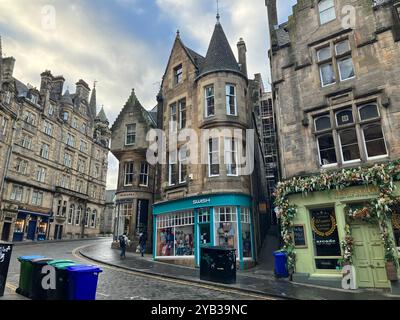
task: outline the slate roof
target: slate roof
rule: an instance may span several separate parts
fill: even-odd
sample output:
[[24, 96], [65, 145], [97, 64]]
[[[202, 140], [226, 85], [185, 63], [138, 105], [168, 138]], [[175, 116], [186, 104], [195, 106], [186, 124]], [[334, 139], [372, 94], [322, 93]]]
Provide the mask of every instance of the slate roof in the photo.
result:
[[211, 39], [206, 57], [201, 69], [199, 76], [212, 72], [217, 71], [232, 71], [242, 73], [240, 69], [237, 61], [234, 55], [231, 47], [226, 36], [221, 24], [217, 22]]
[[286, 28], [287, 27], [287, 23], [285, 23], [283, 24], [278, 26], [278, 27], [276, 30], [276, 34], [279, 47], [285, 46], [286, 45], [290, 43], [290, 38], [289, 33]]
[[62, 97], [61, 96], [60, 102], [66, 104], [74, 106], [73, 102], [72, 98], [69, 92], [69, 90], [66, 90], [66, 91]]
[[134, 89], [133, 89], [130, 96], [128, 100], [123, 108], [112, 126], [111, 130], [113, 131], [118, 123], [119, 123], [127, 109], [130, 108], [135, 109], [133, 108], [138, 108], [142, 115], [148, 125], [152, 127], [156, 127], [157, 123], [146, 109], [142, 106], [140, 102], [137, 98]]
[[18, 96], [21, 97], [27, 97], [29, 89], [26, 85], [17, 79], [13, 79], [15, 80], [15, 84]]
[[109, 122], [106, 115], [103, 106], [100, 111], [96, 117], [96, 120], [98, 120], [104, 123], [107, 123], [108, 125]]
[[185, 46], [185, 48], [188, 52], [189, 54], [192, 58], [194, 62], [196, 62], [198, 68], [201, 69], [201, 68], [205, 61], [205, 57], [204, 57], [193, 50]]

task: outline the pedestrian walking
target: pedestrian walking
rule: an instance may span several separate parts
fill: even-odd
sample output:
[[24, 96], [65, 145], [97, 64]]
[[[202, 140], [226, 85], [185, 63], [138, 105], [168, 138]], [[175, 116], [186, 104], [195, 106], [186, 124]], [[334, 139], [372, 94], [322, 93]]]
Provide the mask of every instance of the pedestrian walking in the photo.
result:
[[146, 250], [146, 246], [147, 236], [146, 232], [142, 232], [140, 235], [139, 239], [139, 243], [140, 247], [141, 256], [144, 257], [144, 254]]
[[126, 257], [126, 247], [128, 246], [129, 242], [129, 240], [125, 233], [119, 237], [119, 243], [121, 252], [120, 255], [121, 259], [127, 258]]

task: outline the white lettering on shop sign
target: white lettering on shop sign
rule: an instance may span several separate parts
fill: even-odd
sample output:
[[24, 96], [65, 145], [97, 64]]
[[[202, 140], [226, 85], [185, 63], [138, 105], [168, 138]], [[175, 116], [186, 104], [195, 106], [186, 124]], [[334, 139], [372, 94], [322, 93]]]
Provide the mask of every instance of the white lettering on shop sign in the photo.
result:
[[202, 204], [210, 203], [211, 201], [211, 199], [202, 199], [200, 200], [193, 200], [193, 205]]

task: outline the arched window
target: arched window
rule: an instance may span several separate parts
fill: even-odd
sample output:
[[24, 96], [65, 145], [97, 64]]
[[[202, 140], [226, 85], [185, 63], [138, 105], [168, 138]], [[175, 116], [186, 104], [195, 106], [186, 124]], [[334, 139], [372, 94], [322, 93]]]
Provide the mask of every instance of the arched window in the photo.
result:
[[72, 205], [71, 203], [69, 212], [68, 217], [68, 224], [72, 224], [74, 220], [75, 209], [75, 205], [73, 203]]
[[317, 131], [321, 131], [326, 130], [331, 128], [331, 123], [329, 115], [324, 115], [326, 116], [322, 116], [315, 119], [315, 130]]
[[79, 206], [76, 212], [75, 219], [75, 225], [80, 225], [81, 220], [82, 208], [83, 207]]
[[91, 228], [96, 228], [97, 211], [98, 210], [93, 210], [91, 217], [91, 225], [90, 223]]
[[336, 19], [335, 4], [335, 0], [322, 0], [320, 1], [319, 1], [318, 5], [320, 20], [321, 25], [327, 23]]
[[367, 105], [361, 106], [359, 109], [360, 120], [363, 121], [371, 119], [379, 118], [380, 114], [379, 113], [378, 106], [375, 104], [369, 104]]
[[354, 123], [354, 119], [352, 109], [346, 109], [336, 113], [336, 118], [338, 127], [339, 126], [341, 126]]
[[84, 219], [85, 223], [85, 226], [88, 227], [89, 225], [89, 221], [91, 210], [90, 208], [87, 208], [85, 216], [85, 221]]

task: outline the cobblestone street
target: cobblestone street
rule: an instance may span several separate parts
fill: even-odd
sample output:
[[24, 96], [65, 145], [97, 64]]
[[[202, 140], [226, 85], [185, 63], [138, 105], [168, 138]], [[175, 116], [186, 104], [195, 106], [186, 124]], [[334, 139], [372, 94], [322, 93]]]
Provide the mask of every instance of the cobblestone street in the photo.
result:
[[[253, 295], [230, 293], [227, 290], [203, 288], [196, 285], [191, 286], [186, 284], [182, 284], [177, 281], [167, 280], [163, 280], [141, 276], [131, 272], [105, 266], [101, 266], [104, 272], [100, 274], [97, 295], [97, 300], [183, 300], [240, 300], [257, 299]], [[80, 247], [98, 243], [110, 242], [110, 240], [88, 240], [86, 241], [78, 241], [43, 244], [25, 245], [14, 247], [7, 282], [8, 286], [5, 295], [4, 299], [23, 299], [23, 297], [15, 295], [13, 288], [18, 287], [20, 265], [17, 259], [19, 256], [36, 254], [48, 256], [55, 259], [70, 259], [87, 264], [94, 264], [90, 262], [74, 255], [74, 250]]]

